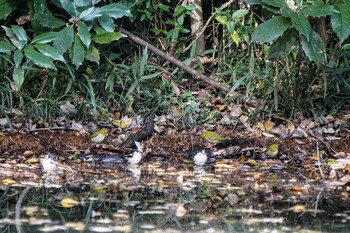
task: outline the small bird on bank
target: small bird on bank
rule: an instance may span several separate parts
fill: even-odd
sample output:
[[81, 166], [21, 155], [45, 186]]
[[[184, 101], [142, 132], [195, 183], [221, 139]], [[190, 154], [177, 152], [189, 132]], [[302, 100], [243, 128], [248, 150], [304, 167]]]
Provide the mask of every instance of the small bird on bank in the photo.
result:
[[58, 168], [58, 166], [56, 162], [51, 158], [50, 158], [49, 154], [47, 154], [42, 161], [43, 170], [46, 172], [55, 172]]
[[266, 149], [263, 153], [270, 158], [272, 158], [276, 156], [278, 154], [279, 150], [278, 151], [279, 144], [275, 144], [277, 143], [273, 144], [266, 148]]
[[205, 140], [209, 141], [211, 143], [216, 144], [223, 143], [229, 141], [229, 138], [226, 138], [222, 136], [215, 132], [211, 131], [203, 131], [202, 133]]
[[107, 134], [108, 129], [107, 128], [103, 128], [99, 130], [90, 135], [87, 140], [88, 141], [95, 143], [101, 143], [105, 138]]
[[140, 142], [134, 141], [136, 142], [134, 142], [137, 148], [134, 152], [126, 156], [129, 164], [134, 165], [138, 164], [141, 161], [142, 157], [142, 148]]
[[192, 151], [186, 154], [185, 157], [188, 159], [193, 160], [194, 164], [201, 166], [205, 165], [208, 161], [208, 159], [211, 159], [213, 155], [212, 151], [211, 150], [203, 149], [199, 149]]
[[58, 169], [63, 170], [74, 172], [74, 171], [70, 166], [66, 165], [60, 163], [55, 161], [52, 157], [53, 157], [57, 156], [53, 154], [48, 153], [50, 154], [46, 154], [44, 158], [42, 159], [42, 163], [43, 171], [46, 172], [51, 173], [55, 173]]

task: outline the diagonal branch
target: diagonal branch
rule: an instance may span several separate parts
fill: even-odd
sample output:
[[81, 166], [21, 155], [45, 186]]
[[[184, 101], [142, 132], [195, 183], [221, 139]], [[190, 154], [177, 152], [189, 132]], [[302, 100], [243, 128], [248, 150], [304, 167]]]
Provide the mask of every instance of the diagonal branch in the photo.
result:
[[136, 43], [142, 46], [147, 46], [149, 50], [166, 60], [187, 72], [195, 77], [200, 79], [211, 86], [216, 88], [217, 89], [227, 93], [229, 92], [229, 88], [228, 88], [204, 75], [198, 72], [192, 68], [186, 65], [177, 59], [170, 55], [162, 51], [154, 46], [150, 44], [138, 37], [126, 30], [122, 28], [120, 28], [120, 32], [124, 34], [130, 39]]

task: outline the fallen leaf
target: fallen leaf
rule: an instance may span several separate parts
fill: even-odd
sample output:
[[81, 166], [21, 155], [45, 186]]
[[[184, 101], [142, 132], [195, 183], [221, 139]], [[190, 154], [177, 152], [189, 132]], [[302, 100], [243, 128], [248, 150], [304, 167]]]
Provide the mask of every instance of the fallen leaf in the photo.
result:
[[178, 206], [176, 210], [176, 217], [181, 217], [185, 216], [187, 212], [184, 206], [184, 203], [183, 203], [179, 205]]
[[62, 202], [60, 202], [62, 207], [66, 208], [70, 208], [74, 207], [74, 206], [79, 204], [80, 203], [72, 198], [65, 198], [60, 201]]

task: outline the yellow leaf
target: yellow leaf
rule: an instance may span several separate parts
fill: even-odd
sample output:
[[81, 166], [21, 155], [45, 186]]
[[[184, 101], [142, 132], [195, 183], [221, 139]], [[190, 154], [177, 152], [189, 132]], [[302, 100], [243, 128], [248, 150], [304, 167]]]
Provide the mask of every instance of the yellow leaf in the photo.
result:
[[16, 182], [16, 181], [12, 179], [6, 178], [7, 179], [3, 179], [2, 182], [4, 185], [9, 185], [17, 183]]
[[204, 139], [212, 143], [218, 143], [223, 142], [229, 140], [228, 138], [225, 138], [215, 132], [211, 131], [203, 131], [203, 135]]
[[265, 130], [266, 132], [270, 132], [274, 126], [274, 124], [270, 119], [264, 122]]
[[118, 127], [123, 129], [127, 128], [127, 125], [123, 122], [120, 120], [113, 120], [112, 123], [115, 127]]
[[234, 30], [232, 34], [231, 32], [231, 39], [238, 45], [240, 43], [240, 39], [238, 34], [236, 30]]
[[256, 160], [250, 159], [248, 160], [244, 163], [250, 165], [254, 166], [258, 166], [259, 164]]
[[287, 126], [287, 127], [289, 131], [289, 132], [293, 132], [295, 130], [295, 126], [292, 122], [288, 121]]
[[186, 212], [187, 212], [184, 206], [184, 203], [183, 203], [179, 205], [176, 210], [176, 217], [181, 217], [185, 216]]
[[215, 18], [220, 24], [225, 25], [227, 24], [227, 16], [216, 16]]
[[80, 203], [72, 198], [65, 198], [60, 201], [62, 202], [60, 202], [62, 207], [67, 208], [72, 208], [74, 206], [79, 204]]

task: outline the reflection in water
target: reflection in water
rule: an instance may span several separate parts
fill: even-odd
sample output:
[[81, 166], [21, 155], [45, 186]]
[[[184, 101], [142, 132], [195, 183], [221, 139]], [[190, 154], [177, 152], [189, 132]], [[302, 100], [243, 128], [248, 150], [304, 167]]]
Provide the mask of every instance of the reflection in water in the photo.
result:
[[[327, 231], [346, 231], [350, 226], [347, 213], [341, 210], [349, 207], [341, 201], [342, 197], [318, 183], [311, 185], [306, 178], [307, 174], [298, 174], [292, 170], [277, 173], [268, 169], [269, 165], [259, 166], [249, 166], [230, 160], [209, 166], [175, 165], [164, 162], [158, 162], [135, 165], [103, 165], [72, 162], [68, 164], [72, 169], [58, 169], [54, 172], [43, 172], [42, 166], [18, 166], [14, 168], [2, 168], [1, 179], [1, 216], [0, 225], [3, 232], [21, 231], [26, 232], [49, 231], [119, 232], [130, 232], [150, 229], [198, 232], [202, 231], [225, 232], [294, 232], [297, 228]], [[64, 208], [61, 203], [66, 198], [74, 200], [76, 204], [69, 208]], [[4, 185], [4, 179], [16, 178], [11, 186]], [[32, 187], [23, 195], [25, 187]], [[315, 203], [318, 203], [318, 211], [315, 210]]]

